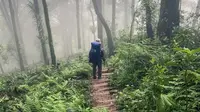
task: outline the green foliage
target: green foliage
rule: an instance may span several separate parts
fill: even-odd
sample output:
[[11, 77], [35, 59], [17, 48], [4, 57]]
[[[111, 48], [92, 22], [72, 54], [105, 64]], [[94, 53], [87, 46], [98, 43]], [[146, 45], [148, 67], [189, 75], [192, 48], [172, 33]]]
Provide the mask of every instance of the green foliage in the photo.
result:
[[[37, 70], [31, 70], [25, 73], [18, 73], [8, 76], [0, 78], [1, 79], [0, 84], [0, 112], [19, 112], [17, 111], [25, 112], [67, 112], [65, 111], [74, 112], [91, 112], [90, 108], [89, 91], [89, 75], [91, 72], [91, 68], [85, 59], [81, 58], [80, 59], [71, 61], [66, 64], [61, 65], [60, 69], [56, 69], [49, 67], [42, 67]], [[70, 66], [67, 65], [70, 64]]]
[[[123, 41], [118, 42], [118, 47], [116, 51], [116, 55], [110, 59], [109, 66], [115, 69], [114, 74], [110, 77], [111, 81], [111, 85], [116, 88], [120, 91], [117, 96], [117, 103], [119, 107], [119, 110], [126, 112], [165, 112], [194, 112], [199, 111], [199, 99], [200, 95], [199, 91], [200, 83], [200, 71], [199, 67], [200, 59], [200, 50], [197, 43], [191, 44], [195, 41], [193, 39], [188, 42], [190, 44], [183, 44], [187, 41], [177, 39], [180, 38], [184, 38], [181, 36], [189, 37], [186, 35], [177, 34], [175, 38], [174, 45], [167, 46], [161, 45], [159, 41], [155, 40], [152, 41], [148, 40], [137, 40], [132, 43], [128, 43]], [[192, 35], [189, 31], [188, 35]]]
[[[161, 52], [159, 54], [159, 51], [164, 51], [167, 49], [164, 47], [159, 48], [160, 45], [157, 44], [152, 42], [152, 45], [155, 45], [150, 47], [144, 43], [130, 44], [132, 43], [125, 43], [121, 42], [118, 46], [117, 50], [116, 51], [116, 55], [110, 59], [109, 64], [110, 67], [117, 68], [113, 74], [113, 75], [111, 78], [111, 85], [120, 89], [120, 88], [124, 88], [127, 85], [131, 85], [137, 88], [140, 83], [142, 78], [145, 76], [148, 69], [148, 68], [152, 66], [152, 65], [150, 62], [151, 58], [154, 57], [155, 57], [155, 59], [163, 61], [163, 57], [167, 56], [165, 53]], [[149, 42], [148, 39], [147, 42]], [[158, 53], [159, 55], [159, 56], [157, 55]], [[158, 50], [153, 50], [156, 49]]]
[[175, 32], [175, 34], [174, 39], [179, 46], [183, 48], [183, 47], [191, 49], [195, 49], [200, 47], [200, 41], [199, 37], [200, 35], [198, 30], [192, 29], [187, 29], [181, 28]]

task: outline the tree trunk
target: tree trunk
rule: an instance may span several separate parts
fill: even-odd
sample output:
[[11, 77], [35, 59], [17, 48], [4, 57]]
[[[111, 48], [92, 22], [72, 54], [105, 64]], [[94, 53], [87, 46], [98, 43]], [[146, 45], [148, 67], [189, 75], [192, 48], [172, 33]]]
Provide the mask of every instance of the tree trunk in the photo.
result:
[[108, 0], [101, 0], [101, 4], [102, 12], [101, 12], [105, 19], [106, 21], [106, 12], [105, 14], [106, 9], [105, 11], [107, 5], [106, 1]]
[[[23, 57], [24, 63], [25, 67], [26, 65], [27, 67], [28, 63], [26, 55], [24, 43], [21, 29], [20, 24], [18, 13], [15, 14], [17, 14], [16, 18], [16, 22], [17, 32], [19, 39], [21, 47], [21, 52]], [[17, 10], [17, 8], [13, 9], [16, 10]]]
[[[102, 23], [99, 17], [97, 19], [98, 35], [98, 38], [101, 39], [102, 43], [103, 46], [103, 28]], [[97, 6], [96, 9], [97, 7], [99, 12], [103, 17], [102, 12], [102, 0], [97, 0], [98, 1], [95, 1]], [[105, 20], [105, 19], [104, 18], [104, 20]]]
[[3, 67], [1, 63], [0, 64], [0, 68], [3, 75], [5, 73]]
[[114, 46], [112, 38], [112, 34], [110, 29], [104, 18], [100, 12], [98, 8], [97, 1], [100, 1], [98, 0], [92, 0], [93, 2], [94, 8], [97, 15], [99, 19], [103, 25], [105, 29], [107, 35], [108, 43], [109, 56], [113, 55], [114, 53]]
[[52, 63], [54, 66], [55, 68], [56, 66], [56, 57], [54, 49], [53, 40], [52, 36], [50, 23], [49, 18], [48, 9], [47, 5], [46, 0], [42, 0], [42, 2], [44, 10], [45, 20], [48, 34], [49, 48], [50, 48], [51, 58]]
[[[102, 13], [101, 11], [103, 18], [104, 16], [105, 21], [109, 20], [108, 19], [106, 11], [108, 10], [105, 10], [109, 8], [108, 7], [107, 0], [101, 0], [102, 2], [101, 1], [102, 5], [101, 3]], [[106, 31], [105, 33], [104, 29], [102, 25], [102, 36], [103, 34], [102, 39], [103, 39], [102, 41], [103, 43], [105, 36], [106, 38]], [[109, 0], [111, 1], [113, 0]], [[97, 0], [97, 2], [98, 2], [98, 1]], [[112, 31], [111, 32], [112, 34]]]
[[128, 25], [128, 0], [124, 0], [124, 27], [126, 28]]
[[[93, 13], [92, 8], [90, 5], [89, 8], [88, 8], [91, 15], [93, 28], [92, 27], [92, 32], [94, 37], [94, 41], [96, 38], [96, 32], [95, 27], [96, 29], [94, 17]], [[92, 4], [91, 3], [91, 5], [92, 5]]]
[[116, 22], [116, 0], [112, 0], [112, 33], [113, 37], [116, 37], [116, 25], [114, 24], [116, 24], [115, 20]]
[[153, 39], [154, 35], [153, 29], [152, 26], [152, 13], [150, 5], [150, 2], [148, 1], [144, 1], [144, 3], [146, 11], [146, 26], [147, 36], [152, 39]]
[[192, 27], [193, 25], [193, 27], [197, 24], [199, 16], [200, 16], [200, 0], [198, 0], [198, 3], [196, 8], [195, 15], [193, 21]]
[[79, 8], [80, 4], [80, 1], [78, 0], [76, 0], [76, 12], [77, 26], [77, 30], [78, 44], [78, 49], [81, 49], [82, 46], [81, 41], [80, 26], [80, 6]]
[[41, 44], [42, 50], [43, 60], [46, 65], [50, 64], [49, 63], [47, 51], [46, 44], [46, 40], [44, 34], [44, 28], [42, 22], [43, 24], [42, 19], [40, 14], [39, 3], [38, 5], [38, 0], [34, 0], [34, 7], [35, 11], [34, 9], [34, 15], [36, 19], [37, 28], [39, 35], [39, 39]]
[[179, 5], [179, 9], [181, 12], [182, 8], [182, 0], [178, 1], [180, 2]]
[[82, 31], [81, 29], [82, 35], [82, 43], [83, 47], [82, 45], [84, 52], [86, 49], [86, 44], [85, 41], [86, 43], [85, 39], [86, 41], [85, 36], [85, 26], [84, 22], [85, 24], [84, 20], [84, 16], [83, 15], [84, 11], [84, 7], [85, 1], [83, 0], [81, 0], [81, 27]]
[[13, 27], [13, 30], [15, 38], [16, 46], [17, 48], [17, 52], [19, 60], [19, 65], [21, 70], [24, 71], [25, 70], [23, 58], [21, 52], [21, 48], [18, 35], [17, 33], [17, 29], [15, 21], [15, 17], [16, 17], [13, 7], [13, 5], [11, 1], [12, 0], [8, 0], [9, 4], [11, 19]]
[[179, 9], [179, 0], [163, 0], [161, 1], [160, 16], [159, 21], [157, 29], [158, 36], [159, 36], [161, 41], [163, 40], [162, 37], [168, 37], [169, 41], [172, 35], [173, 30], [177, 27], [178, 27], [180, 22]]
[[132, 0], [132, 8], [131, 6], [132, 10], [132, 18], [130, 32], [130, 42], [132, 38], [134, 33], [134, 29], [135, 17], [135, 12], [136, 14], [135, 7], [135, 0]]
[[[24, 62], [25, 65], [28, 65], [27, 58], [26, 59], [26, 54], [23, 40], [21, 31], [20, 26], [20, 24], [18, 14], [18, 7], [16, 6], [17, 2], [15, 1], [13, 1], [12, 5], [15, 15], [15, 19], [16, 27], [17, 31], [16, 31], [18, 35], [21, 48], [21, 52]], [[7, 1], [6, 0], [2, 0], [0, 3], [0, 8], [4, 18], [6, 22], [8, 28], [13, 38], [15, 35], [13, 29], [12, 21], [10, 16], [9, 14], [9, 10], [7, 8], [7, 3], [6, 5]], [[18, 59], [17, 61], [19, 61]]]

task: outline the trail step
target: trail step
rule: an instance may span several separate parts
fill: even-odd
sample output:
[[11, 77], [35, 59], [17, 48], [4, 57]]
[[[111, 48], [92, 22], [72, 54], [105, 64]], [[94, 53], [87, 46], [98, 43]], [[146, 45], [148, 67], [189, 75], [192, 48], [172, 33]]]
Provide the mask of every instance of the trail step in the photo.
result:
[[93, 80], [92, 84], [93, 83], [94, 84], [107, 83], [108, 83], [108, 79], [103, 79], [105, 80]]
[[109, 78], [108, 80], [109, 76], [113, 73], [108, 73], [108, 71], [104, 70], [102, 75], [102, 79], [98, 80], [99, 79], [92, 79], [92, 84], [91, 88], [92, 86], [91, 94], [93, 101], [92, 100], [93, 104], [93, 107], [104, 107], [108, 109], [109, 111], [110, 112], [117, 112], [117, 109], [115, 103], [115, 99], [113, 99], [112, 93], [116, 93], [118, 91], [111, 89], [113, 88], [109, 88], [109, 83], [108, 85]]
[[111, 89], [107, 87], [104, 88], [101, 88], [96, 90], [96, 92], [110, 91], [109, 90]]
[[99, 84], [93, 85], [94, 88], [97, 88], [109, 86], [108, 85], [107, 83], [101, 83]]
[[112, 99], [111, 100], [101, 101], [96, 101], [99, 103], [106, 104], [110, 105], [108, 104], [112, 104], [116, 101]]
[[119, 91], [115, 90], [110, 90], [110, 93], [113, 94], [117, 93]]

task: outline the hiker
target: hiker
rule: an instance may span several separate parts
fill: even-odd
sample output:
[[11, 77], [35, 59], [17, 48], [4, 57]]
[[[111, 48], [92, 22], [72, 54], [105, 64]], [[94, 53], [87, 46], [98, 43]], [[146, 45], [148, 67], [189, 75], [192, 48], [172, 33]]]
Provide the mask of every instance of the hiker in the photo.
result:
[[98, 67], [98, 79], [101, 79], [102, 71], [102, 60], [105, 61], [103, 48], [102, 48], [101, 44], [101, 40], [100, 39], [96, 39], [96, 41], [92, 42], [91, 45], [91, 49], [89, 53], [89, 62], [92, 63], [93, 67], [93, 79], [96, 79], [96, 67]]

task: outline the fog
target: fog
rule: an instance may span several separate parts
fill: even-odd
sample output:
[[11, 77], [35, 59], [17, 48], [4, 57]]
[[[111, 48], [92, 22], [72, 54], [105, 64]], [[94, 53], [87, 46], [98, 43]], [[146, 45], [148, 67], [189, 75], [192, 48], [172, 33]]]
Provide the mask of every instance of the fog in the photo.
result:
[[[81, 52], [88, 52], [90, 48], [90, 42], [95, 40], [92, 31], [94, 31], [97, 37], [97, 17], [94, 11], [93, 7], [90, 7], [92, 4], [90, 0], [80, 0], [79, 10], [80, 22], [80, 29], [81, 45], [82, 45], [81, 49], [78, 49], [77, 26], [76, 4], [76, 0], [47, 0], [50, 21], [53, 39], [54, 43], [55, 53], [58, 60], [66, 58], [74, 54]], [[20, 42], [22, 49], [24, 49], [24, 53], [27, 61], [26, 67], [33, 64], [42, 63], [41, 46], [40, 41], [38, 38], [38, 33], [33, 10], [29, 6], [31, 0], [12, 0], [14, 5], [15, 13], [17, 15], [19, 22], [17, 25], [17, 31], [19, 36], [21, 37]], [[7, 59], [1, 59], [1, 64], [5, 72], [10, 72], [8, 71], [19, 69], [14, 37], [13, 36], [12, 32], [9, 28], [5, 15], [2, 10], [7, 10], [7, 14], [10, 18], [9, 6], [7, 0], [0, 0], [0, 5], [1, 9], [0, 14], [0, 44], [6, 48], [6, 55]], [[128, 0], [127, 11], [128, 15], [125, 21], [125, 11], [124, 0], [117, 0], [116, 13], [116, 31], [118, 36], [118, 32], [124, 29], [129, 29], [131, 21], [131, 0]], [[112, 16], [112, 0], [103, 0], [103, 11], [102, 11], [107, 23], [111, 26]], [[182, 11], [188, 12], [183, 16], [187, 17], [190, 15], [187, 13], [194, 13], [197, 4], [197, 0], [182, 0], [181, 7]], [[143, 14], [140, 2], [136, 0], [136, 7], [138, 12], [142, 14], [137, 15], [137, 21], [134, 25], [136, 30], [135, 33], [137, 33], [137, 29], [139, 25], [143, 23], [141, 15]], [[41, 14], [44, 15], [42, 5], [42, 0], [39, 0], [40, 10], [41, 8]], [[90, 12], [89, 8], [91, 8], [94, 18], [95, 28], [93, 25], [91, 12]], [[103, 36], [105, 42], [106, 34], [104, 30]], [[46, 26], [44, 25], [45, 32], [45, 36], [47, 36]], [[160, 0], [154, 0], [157, 5]], [[1, 3], [5, 1], [5, 4]], [[45, 18], [42, 15], [42, 19]], [[49, 49], [48, 47], [48, 55], [49, 53]], [[50, 58], [50, 54], [48, 57]], [[159, 9], [159, 7], [156, 8]]]

